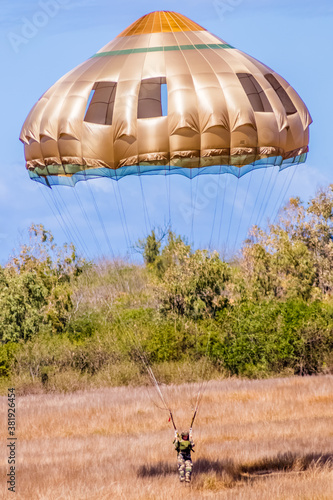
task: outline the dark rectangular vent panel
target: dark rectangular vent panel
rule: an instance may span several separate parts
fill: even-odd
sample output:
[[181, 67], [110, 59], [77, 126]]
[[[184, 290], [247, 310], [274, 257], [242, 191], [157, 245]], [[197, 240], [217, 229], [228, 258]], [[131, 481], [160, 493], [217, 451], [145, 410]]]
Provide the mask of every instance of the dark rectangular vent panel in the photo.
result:
[[[147, 118], [158, 117], [167, 115], [167, 102], [166, 77], [157, 77], [159, 78], [154, 78], [142, 80], [141, 83], [138, 100], [138, 118]], [[163, 107], [162, 104], [162, 94], [163, 96]]]
[[259, 112], [273, 112], [272, 108], [264, 91], [253, 75], [246, 73], [237, 73], [237, 76], [243, 88], [246, 93], [254, 111]]
[[112, 124], [114, 106], [117, 84], [114, 82], [96, 82], [89, 97], [87, 105], [87, 109], [84, 120], [87, 122], [108, 125]]
[[287, 115], [290, 115], [296, 113], [297, 111], [292, 101], [286, 92], [278, 81], [273, 74], [266, 74], [265, 77], [267, 81], [268, 81], [275, 91], [284, 107], [285, 110]]

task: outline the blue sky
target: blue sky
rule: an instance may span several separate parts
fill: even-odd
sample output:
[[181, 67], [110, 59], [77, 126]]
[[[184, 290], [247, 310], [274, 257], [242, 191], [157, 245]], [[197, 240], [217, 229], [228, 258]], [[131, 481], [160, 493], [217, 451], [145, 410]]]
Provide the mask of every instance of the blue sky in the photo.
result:
[[[257, 222], [265, 224], [268, 218], [273, 219], [283, 200], [296, 195], [307, 201], [319, 187], [333, 182], [331, 123], [333, 114], [332, 93], [333, 69], [331, 52], [333, 45], [333, 4], [328, 0], [217, 0], [114, 2], [107, 0], [13, 0], [2, 4], [0, 43], [3, 65], [1, 84], [2, 96], [0, 210], [0, 263], [4, 264], [23, 239], [27, 227], [32, 223], [42, 223], [54, 233], [58, 244], [72, 239], [84, 255], [90, 258], [111, 254], [125, 256], [132, 245], [152, 227], [171, 223], [176, 231], [186, 236], [197, 247], [211, 247], [229, 253], [238, 249], [250, 225]], [[314, 121], [310, 128], [310, 152], [306, 165], [298, 167], [294, 174], [289, 169], [279, 173], [275, 170], [249, 174], [239, 180], [229, 176], [204, 177], [190, 181], [179, 176], [123, 179], [119, 182], [91, 181], [90, 187], [80, 183], [74, 188], [47, 189], [30, 180], [25, 169], [23, 147], [18, 138], [22, 124], [34, 103], [61, 76], [93, 54], [139, 17], [154, 10], [174, 10], [186, 15], [229, 43], [265, 63], [279, 73], [295, 88], [307, 105]]]

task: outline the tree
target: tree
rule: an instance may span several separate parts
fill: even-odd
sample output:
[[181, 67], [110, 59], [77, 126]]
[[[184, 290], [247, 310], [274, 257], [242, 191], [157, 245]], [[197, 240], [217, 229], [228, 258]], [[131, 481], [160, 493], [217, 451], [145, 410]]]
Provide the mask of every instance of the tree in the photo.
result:
[[62, 331], [68, 320], [70, 311], [72, 307], [71, 296], [73, 289], [73, 278], [79, 274], [84, 263], [77, 255], [73, 245], [64, 245], [61, 249], [55, 244], [52, 234], [41, 225], [32, 225], [29, 229], [29, 243], [22, 245], [18, 254], [13, 256], [4, 268], [0, 268], [0, 324], [2, 341], [16, 341], [20, 339], [26, 340], [39, 331], [43, 325], [50, 327], [52, 331], [57, 332]]
[[297, 198], [291, 198], [280, 214], [278, 222], [269, 226], [267, 232], [255, 226], [251, 231], [249, 239], [245, 243], [242, 252], [241, 266], [243, 270], [246, 293], [255, 300], [274, 297], [283, 298], [301, 298], [305, 300], [314, 299], [333, 292], [333, 184], [325, 190], [320, 190], [315, 197], [306, 206]]
[[186, 244], [181, 237], [169, 231], [168, 243], [163, 249], [161, 255], [161, 265], [159, 269], [163, 269], [162, 282], [159, 288], [163, 311], [197, 318], [211, 316], [217, 311], [226, 306], [228, 301], [225, 291], [225, 286], [230, 276], [230, 270], [228, 265], [221, 261], [217, 252], [210, 253], [205, 250], [192, 251], [190, 245]]
[[146, 238], [138, 240], [135, 246], [135, 248], [138, 252], [142, 254], [145, 264], [149, 266], [153, 267], [159, 259], [157, 258], [160, 256], [161, 252], [162, 243], [166, 235], [170, 233], [170, 229], [163, 229], [159, 227], [156, 231], [154, 228]]

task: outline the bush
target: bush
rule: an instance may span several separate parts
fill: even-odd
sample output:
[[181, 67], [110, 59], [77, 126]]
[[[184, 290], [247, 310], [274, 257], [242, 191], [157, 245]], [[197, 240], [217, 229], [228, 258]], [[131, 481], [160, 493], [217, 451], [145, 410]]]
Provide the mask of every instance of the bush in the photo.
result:
[[15, 356], [15, 352], [18, 350], [19, 346], [17, 343], [12, 342], [8, 342], [7, 344], [0, 345], [0, 377], [7, 377], [10, 375], [11, 371], [12, 364], [14, 360]]
[[95, 334], [98, 329], [100, 325], [100, 318], [97, 313], [89, 314], [88, 313], [71, 320], [68, 324], [66, 328], [66, 333], [69, 339], [73, 342], [80, 343], [84, 342], [87, 338], [91, 338]]
[[221, 327], [221, 344], [210, 353], [214, 359], [219, 361], [231, 374], [242, 375], [253, 377], [283, 373], [290, 370], [295, 374], [311, 374], [323, 372], [329, 359], [330, 352], [333, 346], [333, 307], [327, 306], [320, 303], [307, 303], [301, 300], [293, 301], [284, 302], [275, 301], [257, 304], [249, 303], [244, 303], [220, 314], [218, 320]]

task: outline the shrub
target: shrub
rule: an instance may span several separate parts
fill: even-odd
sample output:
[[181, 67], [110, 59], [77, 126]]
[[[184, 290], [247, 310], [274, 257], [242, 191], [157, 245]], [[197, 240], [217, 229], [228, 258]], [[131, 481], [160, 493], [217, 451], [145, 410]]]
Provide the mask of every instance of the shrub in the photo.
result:
[[11, 373], [11, 369], [15, 356], [15, 352], [18, 350], [19, 346], [17, 343], [12, 342], [8, 342], [8, 343], [1, 345], [0, 346], [0, 377], [8, 377]]
[[290, 370], [294, 373], [303, 375], [323, 372], [333, 346], [333, 307], [327, 306], [320, 303], [309, 303], [299, 300], [291, 300], [286, 302], [275, 301], [259, 303], [244, 303], [219, 314], [218, 321], [221, 327], [221, 342], [211, 353], [212, 357], [220, 362], [231, 374], [251, 376], [259, 376], [282, 373], [286, 370]]

